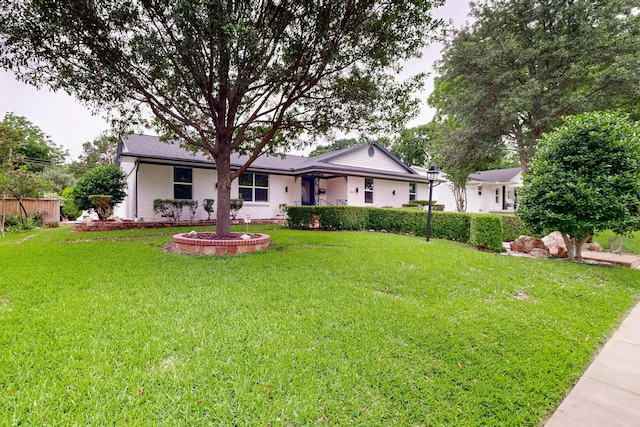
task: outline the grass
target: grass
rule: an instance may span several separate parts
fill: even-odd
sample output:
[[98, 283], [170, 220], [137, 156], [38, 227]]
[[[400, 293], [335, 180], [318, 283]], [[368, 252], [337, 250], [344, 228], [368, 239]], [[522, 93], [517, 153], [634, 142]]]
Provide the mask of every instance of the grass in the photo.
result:
[[[623, 253], [640, 254], [640, 232], [635, 232], [625, 238]], [[610, 231], [606, 231], [595, 235], [593, 240], [601, 244], [604, 249], [607, 250], [609, 249], [609, 243], [608, 239], [611, 237], [614, 237], [614, 233]]]
[[66, 227], [13, 235], [0, 240], [0, 425], [445, 425], [540, 426], [579, 377], [594, 354], [639, 297], [640, 270], [579, 265], [561, 261], [524, 259], [481, 252], [450, 242], [368, 232], [309, 232], [254, 226], [250, 229], [271, 234], [273, 245], [269, 251], [240, 257], [201, 257], [162, 252], [161, 247], [176, 229], [74, 234]]

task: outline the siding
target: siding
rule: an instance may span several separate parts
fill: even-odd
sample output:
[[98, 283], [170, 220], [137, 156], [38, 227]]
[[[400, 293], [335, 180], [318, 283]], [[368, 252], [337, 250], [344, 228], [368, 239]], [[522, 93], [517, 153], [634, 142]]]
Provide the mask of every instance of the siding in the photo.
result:
[[[405, 169], [394, 160], [382, 151], [374, 147], [363, 146], [353, 151], [344, 154], [328, 161], [327, 163], [332, 164], [355, 167], [361, 168], [365, 164], [367, 169], [372, 169], [395, 172], [407, 173], [407, 170]], [[368, 155], [370, 147], [372, 150], [373, 156]]]

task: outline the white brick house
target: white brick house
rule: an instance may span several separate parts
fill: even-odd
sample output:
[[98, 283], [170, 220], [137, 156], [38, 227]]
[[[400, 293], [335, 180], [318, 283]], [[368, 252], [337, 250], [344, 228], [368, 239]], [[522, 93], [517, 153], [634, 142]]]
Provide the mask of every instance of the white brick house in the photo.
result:
[[[243, 175], [232, 183], [232, 198], [242, 196], [244, 205], [238, 217], [248, 215], [257, 219], [282, 217], [281, 205], [338, 205], [388, 207], [399, 207], [413, 199], [427, 199], [429, 188], [427, 179], [410, 168], [377, 143], [360, 145], [313, 157], [287, 155], [283, 157], [265, 156], [259, 157]], [[116, 209], [115, 214], [121, 218], [130, 219], [160, 220], [159, 215], [153, 213], [153, 199], [189, 199], [198, 201], [199, 205], [195, 219], [204, 219], [208, 217], [202, 206], [204, 199], [216, 199], [217, 172], [213, 161], [202, 153], [194, 154], [182, 148], [176, 143], [163, 143], [156, 136], [141, 135], [129, 135], [122, 138], [118, 146], [117, 163], [127, 176], [127, 197]], [[232, 156], [232, 167], [239, 168], [247, 157]]]

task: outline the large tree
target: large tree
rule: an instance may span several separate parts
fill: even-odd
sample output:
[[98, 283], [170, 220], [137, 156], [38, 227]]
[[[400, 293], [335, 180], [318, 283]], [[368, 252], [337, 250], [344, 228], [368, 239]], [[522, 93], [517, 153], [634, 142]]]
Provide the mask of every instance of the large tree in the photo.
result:
[[118, 138], [106, 132], [104, 132], [91, 141], [83, 143], [83, 150], [76, 161], [72, 162], [69, 169], [79, 178], [87, 171], [98, 166], [108, 164], [115, 164], [117, 152]]
[[569, 258], [581, 261], [581, 247], [595, 232], [608, 229], [627, 231], [638, 227], [640, 216], [640, 123], [630, 121], [623, 114], [595, 112], [567, 118], [564, 124], [545, 135], [540, 141], [538, 152], [531, 165], [531, 172], [524, 176], [523, 187], [519, 190], [517, 215], [536, 232], [560, 230], [567, 247]]
[[[260, 154], [283, 151], [301, 134], [323, 134], [334, 128], [386, 130], [392, 125], [401, 125], [417, 107], [410, 95], [418, 86], [417, 78], [398, 83], [394, 77], [400, 61], [418, 54], [440, 22], [430, 16], [432, 8], [441, 5], [444, 0], [282, 0], [171, 0], [108, 0], [97, 2], [86, 0], [0, 0], [0, 65], [14, 71], [22, 81], [64, 90], [98, 108], [118, 108], [119, 118], [131, 122], [147, 110], [153, 114], [155, 126], [164, 139], [176, 139], [192, 149], [210, 153], [218, 171], [217, 232], [225, 236], [230, 231], [230, 185]], [[230, 157], [233, 152], [248, 154], [248, 161], [236, 171], [231, 168]]]
[[12, 113], [7, 113], [0, 123], [0, 162], [8, 160], [10, 151], [15, 155], [19, 156], [21, 162], [21, 166], [25, 166], [29, 170], [35, 172], [41, 172], [48, 166], [57, 165], [62, 164], [69, 153], [62, 147], [55, 144], [39, 127], [35, 125], [26, 118], [21, 116], [17, 116]]
[[436, 90], [430, 99], [441, 115], [453, 116], [466, 135], [460, 142], [468, 146], [475, 141], [483, 146], [509, 144], [517, 149], [521, 165], [526, 172], [533, 157], [538, 139], [564, 116], [602, 109], [619, 108], [637, 113], [640, 99], [640, 21], [636, 3], [625, 0], [487, 0], [472, 4], [471, 13], [473, 21], [446, 38], [442, 59], [437, 66]]

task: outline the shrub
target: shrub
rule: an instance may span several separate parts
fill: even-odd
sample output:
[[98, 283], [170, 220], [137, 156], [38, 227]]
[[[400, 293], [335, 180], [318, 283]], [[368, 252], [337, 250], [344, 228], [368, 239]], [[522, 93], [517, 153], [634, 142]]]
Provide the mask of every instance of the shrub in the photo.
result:
[[235, 220], [237, 215], [239, 211], [243, 206], [243, 199], [239, 198], [240, 199], [231, 199], [230, 202], [230, 210], [231, 218]]
[[111, 196], [110, 204], [111, 208], [123, 201], [126, 196], [126, 175], [116, 165], [103, 165], [87, 171], [78, 182], [72, 193], [74, 203], [78, 209], [85, 210], [90, 210], [94, 209], [94, 205], [89, 198], [90, 195], [102, 195]]
[[189, 213], [190, 217], [190, 221], [193, 221], [198, 207], [198, 201], [194, 200], [181, 200], [182, 203], [184, 207], [186, 207]]
[[530, 236], [534, 235], [533, 231], [522, 222], [518, 216], [512, 215], [502, 215], [503, 241], [512, 241], [516, 239], [522, 235], [526, 235]]
[[313, 215], [315, 214], [315, 206], [308, 207], [294, 206], [286, 206], [287, 220], [287, 224], [289, 228], [296, 229], [308, 229]]
[[73, 188], [67, 187], [61, 191], [61, 195], [63, 199], [61, 210], [62, 215], [68, 220], [74, 220], [79, 217], [83, 212], [75, 205], [73, 195]]
[[441, 212], [432, 212], [431, 233], [431, 237], [442, 239], [468, 243], [470, 235], [470, 219], [468, 213], [450, 212]]
[[208, 215], [207, 220], [211, 220], [211, 215], [214, 211], [214, 207], [215, 199], [204, 199], [203, 202], [203, 207], [205, 211], [206, 211]]
[[112, 212], [112, 206], [111, 204], [112, 196], [108, 195], [89, 195], [88, 198], [92, 203], [100, 221], [106, 221]]
[[503, 250], [502, 246], [503, 236], [502, 221], [500, 217], [501, 216], [484, 214], [470, 216], [470, 230], [469, 243], [474, 246], [499, 251]]
[[184, 206], [183, 200], [167, 199], [155, 199], [153, 202], [153, 209], [154, 213], [159, 213], [163, 217], [168, 219], [169, 221], [176, 222], [180, 220]]

